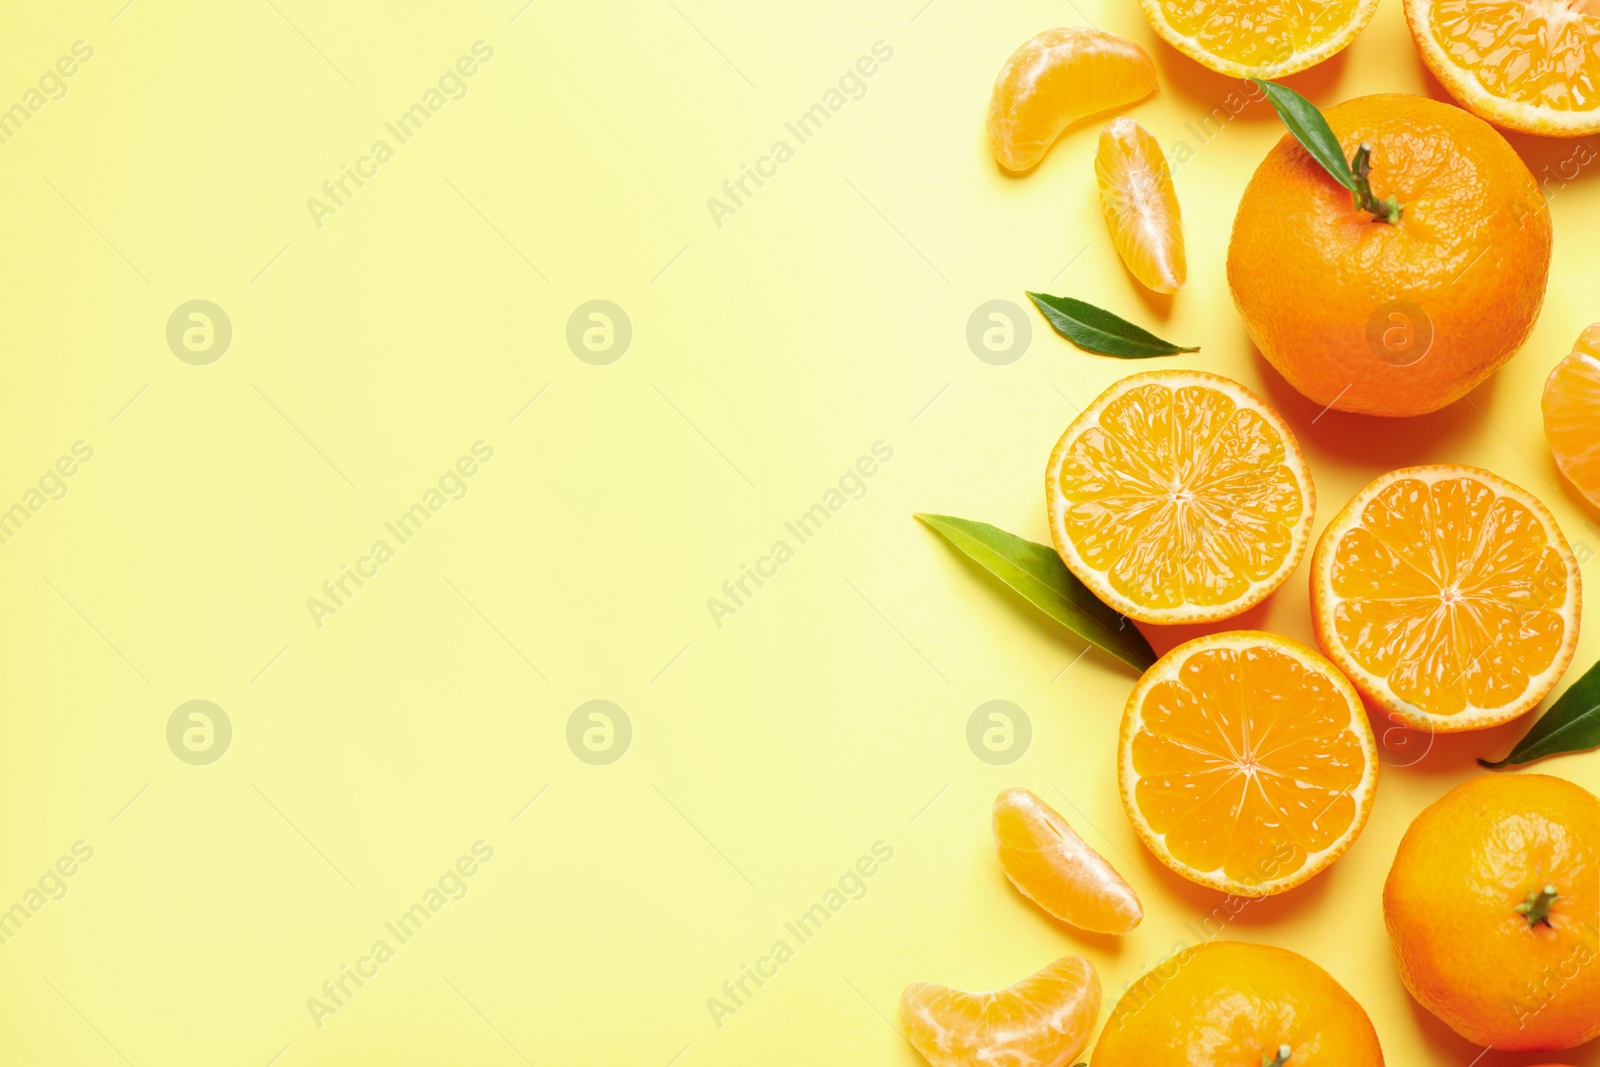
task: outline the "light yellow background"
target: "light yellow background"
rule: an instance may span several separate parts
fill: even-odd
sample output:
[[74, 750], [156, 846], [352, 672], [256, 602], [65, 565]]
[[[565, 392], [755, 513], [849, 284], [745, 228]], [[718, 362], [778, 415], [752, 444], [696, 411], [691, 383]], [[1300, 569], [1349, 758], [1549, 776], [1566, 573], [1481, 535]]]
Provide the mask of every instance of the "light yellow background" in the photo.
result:
[[[1599, 187], [1551, 178], [1555, 247], [1550, 295], [1525, 353], [1464, 402], [1404, 424], [1317, 411], [1252, 353], [1223, 277], [1226, 236], [1245, 180], [1283, 127], [1254, 104], [1202, 143], [1191, 128], [1238, 87], [1160, 45], [1129, 1], [733, 3], [731, 0], [311, 4], [305, 0], [122, 0], [8, 6], [0, 23], [0, 108], [25, 92], [80, 40], [94, 50], [49, 103], [1, 148], [0, 508], [20, 501], [75, 441], [94, 448], [55, 499], [0, 548], [0, 909], [37, 883], [80, 840], [94, 855], [0, 948], [0, 1059], [12, 1064], [631, 1064], [638, 1066], [921, 1062], [896, 1033], [899, 992], [911, 980], [1004, 986], [1056, 957], [1081, 953], [1095, 961], [1109, 1004], [1221, 900], [1171, 875], [1137, 844], [1114, 789], [1112, 749], [1131, 674], [1008, 596], [910, 517], [926, 509], [981, 519], [1045, 541], [1039, 474], [1051, 444], [1081, 404], [1136, 367], [1076, 350], [1032, 318], [1032, 345], [1017, 363], [982, 363], [967, 346], [967, 317], [981, 302], [1067, 292], [1203, 349], [1163, 363], [1237, 376], [1284, 410], [1307, 448], [1320, 496], [1319, 527], [1357, 488], [1386, 468], [1460, 460], [1488, 467], [1538, 492], [1575, 542], [1600, 550], [1595, 515], [1558, 476], [1543, 445], [1536, 400], [1549, 366], [1599, 318]], [[1010, 180], [991, 163], [981, 127], [992, 77], [1018, 43], [1051, 25], [1092, 24], [1143, 42], [1157, 60], [1160, 94], [1129, 110], [1171, 151], [1184, 140], [1195, 157], [1178, 168], [1191, 283], [1170, 305], [1141, 294], [1117, 261], [1099, 217], [1091, 166], [1098, 122], [1063, 137], [1035, 174]], [[1350, 853], [1307, 887], [1251, 906], [1221, 934], [1307, 953], [1339, 978], [1371, 1012], [1390, 1063], [1467, 1065], [1480, 1052], [1435, 1023], [1407, 998], [1394, 972], [1381, 924], [1379, 886], [1409, 819], [1527, 725], [1436, 743], [1412, 767], [1386, 767], [1370, 824]], [[1050, 920], [1007, 885], [993, 858], [987, 811], [996, 791], [1026, 784], [1058, 807], [1127, 874], [1147, 907], [1145, 921], [1126, 938], [1085, 937]], [[1342, 57], [1290, 82], [1322, 105], [1375, 90], [1440, 92], [1422, 73], [1394, 0]], [[306, 605], [480, 439], [495, 452], [445, 507], [320, 628]], [[319, 227], [306, 203], [482, 40], [494, 54], [452, 100]], [[495, 851], [451, 902], [319, 1026], [307, 1005], [479, 840]], [[877, 841], [894, 857], [720, 1027], [706, 1006]], [[736, 613], [716, 625], [708, 608], [841, 474], [883, 441], [894, 457]], [[1032, 719], [1030, 750], [1010, 767], [976, 760], [964, 739], [979, 703], [1016, 701]], [[220, 361], [182, 363], [167, 347], [168, 317], [193, 299], [215, 302], [235, 332]], [[189, 766], [168, 748], [167, 720], [183, 701], [218, 704], [235, 731], [211, 766]], [[617, 763], [586, 765], [567, 747], [576, 707], [614, 701], [633, 723], [632, 746]], [[623, 307], [634, 328], [619, 361], [595, 367], [565, 341], [568, 316], [604, 298]], [[852, 99], [806, 144], [784, 130], [880, 40], [893, 50]], [[706, 203], [784, 137], [795, 154], [719, 226]], [[1304, 571], [1244, 624], [1308, 631]], [[1567, 757], [1538, 768], [1600, 789], [1600, 755]], [[1516, 140], [1541, 177], [1572, 155], [1573, 144]], [[1412, 763], [1427, 740], [1387, 734], [1386, 761]], [[1600, 629], [1583, 637], [1574, 676], [1600, 654]], [[1483, 1055], [1484, 1066], [1549, 1058]]]

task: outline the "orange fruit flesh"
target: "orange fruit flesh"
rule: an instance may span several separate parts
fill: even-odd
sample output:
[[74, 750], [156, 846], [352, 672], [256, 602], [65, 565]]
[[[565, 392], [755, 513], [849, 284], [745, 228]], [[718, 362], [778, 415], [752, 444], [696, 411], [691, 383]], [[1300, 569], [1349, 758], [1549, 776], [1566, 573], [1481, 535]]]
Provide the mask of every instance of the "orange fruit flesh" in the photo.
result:
[[1274, 635], [1244, 632], [1201, 638], [1168, 654], [1136, 689], [1123, 724], [1123, 799], [1139, 832], [1163, 860], [1190, 879], [1242, 896], [1262, 896], [1292, 888], [1333, 861], [1364, 824], [1376, 777], [1375, 747], [1360, 699], [1329, 662], [1305, 646]]
[[1009, 171], [1024, 171], [1036, 166], [1065, 127], [1087, 116], [1135, 102], [1152, 93], [1157, 85], [1154, 65], [1148, 54], [1136, 43], [1098, 30], [1074, 27], [1047, 30], [1030, 39], [1007, 60], [994, 83], [988, 114], [987, 128], [996, 160]]
[[1219, 377], [1188, 372], [1157, 372], [1124, 380], [1111, 388], [1123, 390], [1100, 411], [1094, 423], [1072, 437], [1082, 418], [1067, 430], [1052, 459], [1047, 494], [1052, 500], [1052, 530], [1066, 565], [1116, 609], [1143, 622], [1176, 622], [1225, 617], [1257, 603], [1284, 579], [1305, 546], [1313, 504], [1308, 473], [1286, 427], [1237, 384]]
[[1437, 0], [1432, 5], [1436, 38], [1453, 62], [1471, 69], [1486, 89], [1499, 97], [1568, 110], [1586, 110], [1600, 105], [1600, 63], [1591, 58], [1600, 39], [1600, 25], [1591, 18], [1600, 12], [1600, 3], [1559, 0]]
[[1147, 17], [1159, 34], [1187, 55], [1217, 72], [1239, 77], [1252, 74], [1269, 79], [1306, 68], [1341, 50], [1361, 31], [1377, 6], [1375, 0], [1216, 0], [1210, 3], [1194, 3], [1183, 0], [1140, 0]]
[[1425, 59], [1445, 84], [1482, 117], [1528, 132], [1576, 134], [1600, 128], [1600, 3], [1595, 0], [1410, 0], [1406, 13]]
[[1543, 395], [1543, 414], [1546, 439], [1561, 471], [1590, 502], [1600, 508], [1600, 323], [1585, 329], [1572, 352], [1559, 363], [1548, 378]]
[[1148, 288], [1158, 293], [1173, 293], [1186, 283], [1186, 262], [1180, 210], [1167, 161], [1156, 139], [1132, 119], [1120, 118], [1108, 125], [1101, 133], [1094, 165], [1103, 209], [1118, 254], [1137, 279]]
[[905, 1037], [935, 1067], [969, 1067], [983, 1063], [1006, 1067], [1069, 1067], [1087, 1045], [1100, 1007], [1100, 983], [1092, 965], [1081, 957], [1064, 957], [1002, 991], [970, 993], [931, 983], [912, 983], [902, 994], [900, 1008]]
[[993, 808], [993, 827], [1003, 871], [1018, 890], [1051, 915], [1078, 928], [1100, 933], [1123, 934], [1135, 928], [1143, 917], [1143, 909], [1133, 888], [1052, 809], [1027, 789], [1013, 788], [1000, 793]]
[[1318, 607], [1319, 624], [1359, 669], [1353, 679], [1362, 686], [1362, 673], [1385, 682], [1388, 692], [1376, 698], [1387, 706], [1399, 702], [1446, 730], [1451, 716], [1514, 706], [1528, 694], [1531, 678], [1549, 671], [1568, 642], [1569, 564], [1528, 505], [1462, 468], [1462, 474], [1431, 480], [1400, 476], [1382, 488], [1362, 507], [1357, 522], [1332, 544], [1327, 587], [1335, 599], [1330, 612]]

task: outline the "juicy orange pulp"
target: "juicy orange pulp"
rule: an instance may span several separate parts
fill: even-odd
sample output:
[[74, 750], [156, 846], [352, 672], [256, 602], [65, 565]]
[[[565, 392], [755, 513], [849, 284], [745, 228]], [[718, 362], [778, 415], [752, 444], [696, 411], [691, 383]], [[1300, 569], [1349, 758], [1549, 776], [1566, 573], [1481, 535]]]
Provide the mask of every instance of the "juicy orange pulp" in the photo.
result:
[[932, 983], [912, 983], [902, 994], [900, 1009], [906, 1038], [935, 1067], [971, 1067], [980, 1063], [1006, 1067], [1069, 1067], [1087, 1045], [1100, 1007], [1100, 983], [1092, 965], [1081, 957], [1064, 957], [1006, 989], [995, 992], [968, 993]]
[[1402, 469], [1383, 476], [1359, 493], [1324, 533], [1312, 564], [1313, 613], [1320, 643], [1363, 693], [1410, 726], [1447, 732], [1481, 728], [1503, 722], [1532, 708], [1555, 684], [1571, 658], [1576, 643], [1581, 591], [1577, 564], [1548, 510], [1532, 495], [1484, 470], [1443, 465]]
[[1047, 507], [1055, 546], [1068, 567], [1105, 602], [1132, 619], [1159, 624], [1224, 619], [1253, 606], [1284, 582], [1308, 543], [1315, 503], [1309, 471], [1289, 429], [1275, 411], [1235, 381], [1198, 371], [1158, 371], [1130, 376], [1114, 384], [1070, 424], [1052, 453], [1046, 474]]
[[1184, 877], [1235, 895], [1257, 897], [1291, 889], [1333, 862], [1364, 826], [1376, 784], [1376, 745], [1359, 695], [1329, 662], [1308, 647], [1274, 634], [1243, 631], [1203, 637], [1172, 650], [1150, 669], [1130, 697], [1121, 729], [1119, 779], [1124, 805], [1138, 832], [1155, 854]]
[[1167, 162], [1156, 139], [1133, 119], [1118, 118], [1102, 131], [1094, 164], [1103, 210], [1118, 254], [1137, 279], [1154, 292], [1173, 293], [1186, 283], [1186, 261], [1179, 205]]
[[1047, 30], [1028, 40], [1005, 62], [993, 87], [986, 126], [996, 159], [1007, 170], [1024, 171], [1036, 166], [1065, 127], [1087, 116], [1135, 102], [1156, 90], [1155, 66], [1147, 53], [1136, 43], [1095, 29], [1073, 27]]
[[993, 808], [993, 827], [1003, 871], [1018, 890], [1054, 917], [1081, 929], [1108, 934], [1125, 934], [1138, 925], [1144, 913], [1134, 889], [1053, 810], [1031, 791], [1014, 787], [999, 794]]
[[1406, 14], [1416, 45], [1433, 73], [1471, 110], [1486, 120], [1531, 133], [1572, 136], [1600, 130], [1600, 4], [1593, 0], [1406, 0]]
[[1373, 16], [1378, 0], [1215, 0], [1209, 3], [1195, 3], [1190, 0], [1139, 0], [1152, 27], [1173, 46], [1214, 71], [1235, 77], [1275, 78], [1312, 66], [1346, 47]]
[[1590, 502], [1600, 508], [1600, 323], [1587, 328], [1579, 338], [1573, 351], [1556, 366], [1547, 380], [1543, 396], [1543, 414], [1546, 439], [1561, 471]]

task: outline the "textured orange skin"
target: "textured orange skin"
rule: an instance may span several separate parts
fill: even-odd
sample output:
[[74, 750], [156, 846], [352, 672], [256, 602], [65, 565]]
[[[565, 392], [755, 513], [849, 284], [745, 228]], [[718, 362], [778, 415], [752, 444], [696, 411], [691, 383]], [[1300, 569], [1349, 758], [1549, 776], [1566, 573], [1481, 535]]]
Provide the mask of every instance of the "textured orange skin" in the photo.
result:
[[1302, 955], [1272, 946], [1212, 941], [1179, 952], [1135, 982], [1114, 1007], [1092, 1055], [1091, 1067], [1253, 1067], [1286, 1043], [1292, 1047], [1290, 1063], [1333, 1065], [1340, 1067], [1381, 1067], [1384, 1061], [1376, 1032], [1363, 1008], [1328, 973]]
[[[1415, 998], [1459, 1034], [1478, 1044], [1506, 1050], [1556, 1050], [1574, 1047], [1600, 1034], [1600, 799], [1573, 783], [1546, 775], [1504, 774], [1478, 778], [1461, 785], [1421, 813], [1403, 837], [1384, 889], [1385, 920], [1402, 980]], [[1551, 926], [1532, 927], [1515, 909], [1532, 887], [1553, 883], [1561, 894], [1551, 909]]]
[[[1403, 211], [1397, 224], [1376, 221], [1287, 133], [1269, 153], [1246, 187], [1232, 231], [1226, 270], [1235, 303], [1261, 353], [1296, 389], [1317, 403], [1345, 411], [1392, 416], [1426, 414], [1460, 399], [1512, 356], [1528, 336], [1543, 302], [1551, 254], [1551, 221], [1542, 193], [1521, 159], [1491, 126], [1460, 108], [1415, 95], [1380, 94], [1349, 100], [1323, 112], [1349, 159], [1362, 141], [1373, 145], [1371, 186], [1376, 197], [1398, 196]], [[1396, 298], [1417, 305], [1432, 323], [1433, 341], [1425, 356], [1405, 367], [1380, 358], [1368, 339], [1368, 324], [1383, 304]]]

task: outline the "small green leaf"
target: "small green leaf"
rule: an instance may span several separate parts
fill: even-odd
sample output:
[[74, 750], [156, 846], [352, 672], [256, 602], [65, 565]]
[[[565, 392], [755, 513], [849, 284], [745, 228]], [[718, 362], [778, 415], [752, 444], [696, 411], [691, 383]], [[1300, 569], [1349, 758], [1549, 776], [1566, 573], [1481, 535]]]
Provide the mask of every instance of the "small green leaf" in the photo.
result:
[[1054, 549], [1024, 539], [984, 523], [947, 516], [920, 513], [915, 516], [1050, 617], [1085, 639], [1142, 672], [1157, 660], [1147, 640], [1132, 622], [1103, 603], [1067, 569]]
[[1027, 295], [1054, 329], [1080, 347], [1093, 352], [1124, 358], [1145, 358], [1199, 351], [1198, 347], [1180, 347], [1158, 337], [1118, 316], [1080, 300], [1029, 291]]
[[1269, 101], [1292, 134], [1314, 159], [1338, 182], [1353, 193], [1357, 193], [1357, 183], [1341, 147], [1320, 111], [1308, 100], [1287, 87], [1258, 78], [1250, 78], [1266, 92]]
[[1600, 662], [1597, 662], [1553, 703], [1504, 760], [1492, 762], [1480, 759], [1480, 765], [1492, 769], [1528, 763], [1549, 756], [1588, 750], [1600, 746]]

